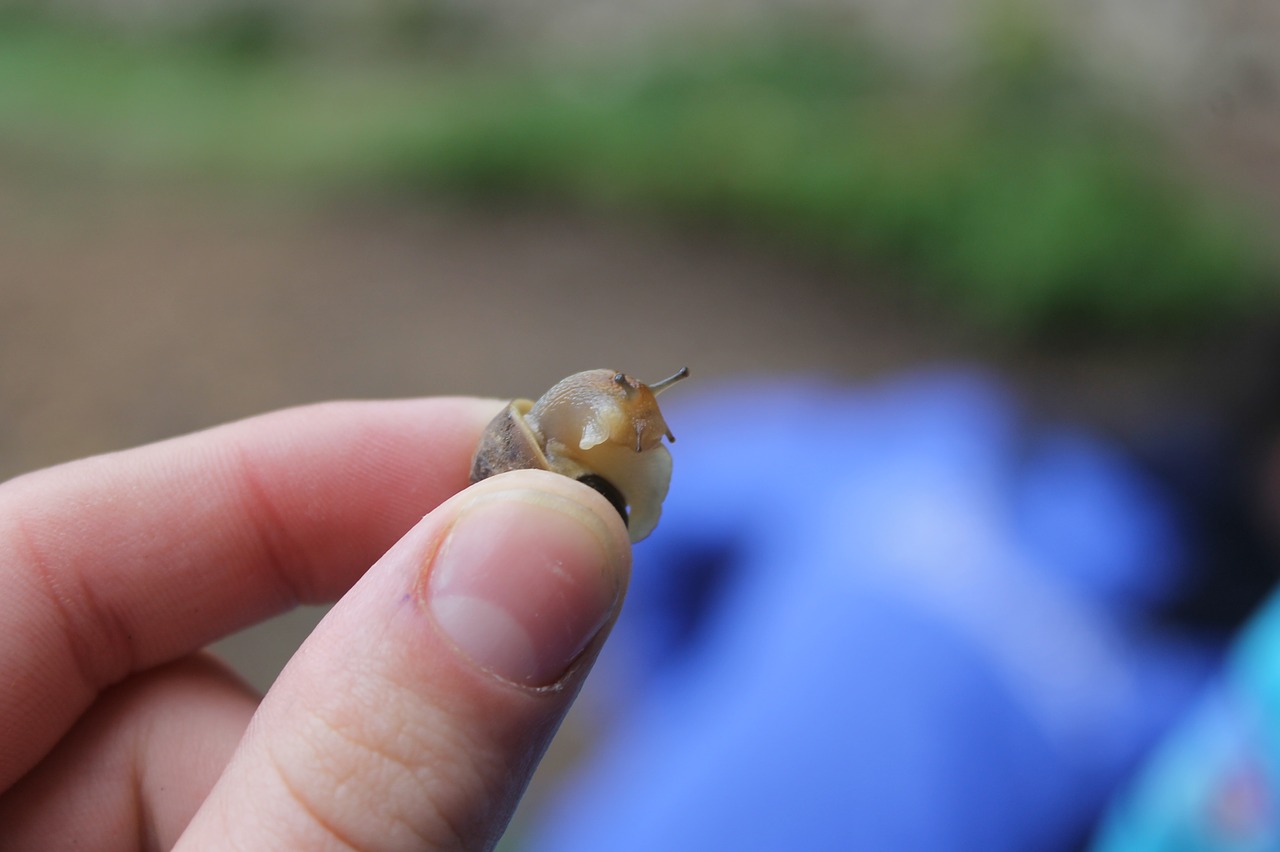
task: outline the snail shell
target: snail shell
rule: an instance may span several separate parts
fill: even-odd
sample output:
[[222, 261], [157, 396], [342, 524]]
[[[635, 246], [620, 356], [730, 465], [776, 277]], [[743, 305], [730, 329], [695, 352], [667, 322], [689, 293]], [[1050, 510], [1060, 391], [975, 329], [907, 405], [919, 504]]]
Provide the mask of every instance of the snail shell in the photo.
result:
[[632, 543], [647, 537], [656, 526], [669, 485], [672, 463], [662, 438], [674, 441], [654, 396], [689, 374], [686, 367], [671, 377], [650, 387], [621, 372], [603, 369], [580, 372], [561, 380], [535, 402], [524, 398], [512, 401], [486, 428], [472, 463], [470, 476], [472, 483], [506, 471], [520, 469], [543, 469], [563, 474], [591, 486], [608, 498], [627, 523]]

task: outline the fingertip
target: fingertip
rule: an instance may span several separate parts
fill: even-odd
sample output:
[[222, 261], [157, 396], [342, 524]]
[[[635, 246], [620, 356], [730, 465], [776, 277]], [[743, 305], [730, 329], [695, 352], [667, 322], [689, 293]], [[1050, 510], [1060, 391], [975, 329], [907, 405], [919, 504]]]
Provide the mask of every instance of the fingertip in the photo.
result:
[[626, 526], [618, 512], [600, 492], [567, 476], [543, 470], [528, 469], [504, 472], [472, 485], [454, 498], [460, 512], [471, 506], [493, 499], [516, 500], [570, 514], [600, 539], [612, 564], [628, 573], [631, 562], [631, 544]]
[[629, 578], [630, 550], [616, 512], [590, 490], [562, 477], [538, 471], [519, 471], [484, 481], [468, 491], [438, 547], [431, 550], [423, 568], [422, 598], [433, 619], [459, 653], [476, 666], [508, 682], [529, 687], [551, 687], [564, 678], [599, 633], [615, 618]]

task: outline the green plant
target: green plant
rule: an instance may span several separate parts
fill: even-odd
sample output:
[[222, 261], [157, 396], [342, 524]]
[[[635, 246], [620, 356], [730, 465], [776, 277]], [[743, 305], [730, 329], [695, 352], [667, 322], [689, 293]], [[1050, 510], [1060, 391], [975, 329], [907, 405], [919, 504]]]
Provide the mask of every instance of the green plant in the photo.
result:
[[480, 196], [532, 196], [728, 223], [798, 247], [855, 260], [871, 259], [993, 328], [1018, 335], [1066, 325], [1134, 331], [1181, 329], [1272, 303], [1271, 275], [1242, 222], [1148, 153], [1160, 147], [1150, 134], [1112, 113], [1033, 42], [944, 89], [907, 79], [862, 47], [810, 37], [768, 38], [614, 62], [610, 67], [535, 68], [393, 60], [336, 65], [281, 50], [231, 50], [221, 42], [128, 41], [31, 21], [0, 28], [0, 133], [13, 144], [54, 156], [100, 157], [138, 169], [184, 170], [341, 189], [355, 186]]

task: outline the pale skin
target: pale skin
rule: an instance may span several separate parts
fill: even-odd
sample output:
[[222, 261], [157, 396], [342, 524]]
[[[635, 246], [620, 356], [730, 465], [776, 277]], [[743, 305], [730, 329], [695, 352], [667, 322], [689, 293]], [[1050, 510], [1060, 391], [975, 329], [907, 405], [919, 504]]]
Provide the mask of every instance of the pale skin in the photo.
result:
[[[320, 405], [270, 414], [134, 450], [97, 457], [18, 477], [0, 487], [0, 791], [0, 833], [6, 849], [347, 849], [488, 849], [497, 842], [537, 762], [595, 659], [621, 604], [630, 570], [628, 533], [610, 504], [588, 487], [544, 471], [515, 471], [466, 487], [471, 452], [501, 403], [486, 400], [436, 399]], [[339, 602], [262, 699], [201, 649], [213, 640], [301, 603]]]

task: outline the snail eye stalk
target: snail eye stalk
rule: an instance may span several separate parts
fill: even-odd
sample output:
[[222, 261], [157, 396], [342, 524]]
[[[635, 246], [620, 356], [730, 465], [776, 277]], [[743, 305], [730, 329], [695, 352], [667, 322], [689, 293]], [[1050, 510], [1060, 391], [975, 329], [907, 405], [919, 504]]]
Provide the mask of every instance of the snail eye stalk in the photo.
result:
[[653, 393], [657, 394], [668, 388], [679, 381], [686, 378], [690, 375], [688, 367], [682, 367], [678, 372], [669, 377], [649, 386]]

